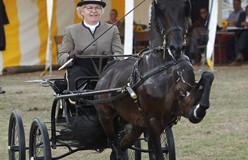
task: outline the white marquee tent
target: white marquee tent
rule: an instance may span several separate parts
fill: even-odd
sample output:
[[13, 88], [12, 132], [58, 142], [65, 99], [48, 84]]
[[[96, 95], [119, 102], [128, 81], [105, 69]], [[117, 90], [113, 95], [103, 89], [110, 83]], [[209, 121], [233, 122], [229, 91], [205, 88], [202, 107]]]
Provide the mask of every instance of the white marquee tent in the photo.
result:
[[[78, 21], [75, 11], [76, 5], [76, 0], [47, 0], [47, 2], [44, 0], [4, 0], [5, 6], [10, 23], [10, 24], [4, 26], [6, 35], [6, 50], [0, 53], [0, 75], [4, 67], [19, 66], [44, 65], [49, 62], [52, 56], [52, 62], [54, 65], [56, 62], [56, 49], [55, 44], [47, 40], [53, 36], [50, 35], [62, 34], [65, 26], [72, 24]], [[50, 49], [52, 49], [51, 53], [51, 57], [47, 56]]]

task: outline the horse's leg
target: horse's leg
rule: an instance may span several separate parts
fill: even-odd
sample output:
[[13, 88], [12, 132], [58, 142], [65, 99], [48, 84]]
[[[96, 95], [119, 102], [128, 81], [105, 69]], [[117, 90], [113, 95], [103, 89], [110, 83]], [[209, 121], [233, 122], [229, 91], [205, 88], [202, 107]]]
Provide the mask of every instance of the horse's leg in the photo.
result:
[[148, 124], [147, 128], [149, 136], [149, 142], [151, 142], [153, 147], [154, 155], [155, 153], [156, 160], [164, 160], [163, 154], [161, 146], [160, 134], [161, 126], [160, 120], [159, 120], [155, 118], [150, 118]]
[[194, 97], [194, 98], [196, 102], [199, 101], [199, 104], [195, 105], [191, 110], [189, 116], [189, 120], [193, 123], [199, 123], [204, 117], [206, 113], [206, 111], [209, 107], [209, 102], [211, 86], [213, 81], [214, 77], [213, 73], [209, 72], [204, 72], [199, 82], [198, 82], [196, 86], [196, 90], [194, 94], [191, 95], [196, 97]]
[[210, 92], [212, 83], [214, 79], [214, 77], [213, 73], [209, 72], [205, 72], [202, 74], [202, 78], [201, 79], [203, 80], [204, 90], [200, 101], [200, 105], [203, 109], [207, 109], [209, 108], [209, 104]]
[[119, 146], [118, 137], [115, 135], [113, 121], [115, 114], [115, 110], [112, 109], [112, 107], [104, 104], [99, 104], [101, 105], [96, 105], [96, 108], [98, 112], [99, 120], [106, 135], [108, 137], [109, 143], [112, 149], [112, 154], [111, 152], [110, 159], [113, 160], [118, 160], [119, 158], [118, 159]]
[[120, 145], [122, 150], [126, 150], [128, 148], [132, 146], [132, 144], [134, 144], [136, 140], [140, 137], [141, 133], [143, 133], [144, 129], [145, 128], [135, 126], [131, 124], [127, 124], [125, 127], [125, 134], [121, 141], [121, 144]]

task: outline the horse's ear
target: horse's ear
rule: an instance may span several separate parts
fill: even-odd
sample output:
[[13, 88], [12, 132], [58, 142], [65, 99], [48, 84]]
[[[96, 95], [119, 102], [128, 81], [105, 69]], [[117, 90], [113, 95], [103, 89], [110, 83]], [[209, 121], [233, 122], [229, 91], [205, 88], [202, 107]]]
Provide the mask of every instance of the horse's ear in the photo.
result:
[[185, 0], [185, 14], [187, 17], [191, 17], [191, 1], [189, 0]]
[[185, 31], [184, 29], [185, 35], [187, 35], [189, 26], [193, 25], [192, 24], [191, 17], [191, 1], [189, 0], [185, 0], [185, 9], [184, 7], [185, 13], [185, 20], [184, 27]]

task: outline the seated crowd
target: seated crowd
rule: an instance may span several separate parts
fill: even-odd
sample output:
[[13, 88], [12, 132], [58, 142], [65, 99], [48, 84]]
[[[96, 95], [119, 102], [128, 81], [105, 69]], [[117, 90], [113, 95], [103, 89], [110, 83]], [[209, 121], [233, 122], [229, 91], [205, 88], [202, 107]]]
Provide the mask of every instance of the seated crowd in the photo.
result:
[[[244, 11], [241, 6], [241, 0], [233, 0], [233, 10], [230, 14], [226, 20], [228, 25], [227, 27], [235, 27], [244, 28], [243, 30], [239, 30], [230, 32], [224, 28], [220, 28], [222, 32], [221, 36], [222, 50], [226, 58], [227, 63], [231, 66], [240, 66], [243, 62], [248, 60], [248, 44], [247, 46], [248, 38], [248, 6], [246, 6]], [[202, 7], [199, 11], [199, 17], [189, 28], [189, 38], [186, 52], [190, 59], [194, 62], [200, 62], [201, 54], [205, 52], [206, 47], [205, 47], [208, 40], [208, 23], [207, 25], [208, 17], [208, 12], [207, 8]]]

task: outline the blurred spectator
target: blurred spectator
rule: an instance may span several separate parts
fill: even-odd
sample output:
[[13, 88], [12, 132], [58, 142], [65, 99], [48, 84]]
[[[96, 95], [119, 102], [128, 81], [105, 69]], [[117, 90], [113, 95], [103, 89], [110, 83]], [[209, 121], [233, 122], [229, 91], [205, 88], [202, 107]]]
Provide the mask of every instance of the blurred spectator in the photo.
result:
[[120, 22], [117, 18], [118, 16], [118, 11], [115, 9], [111, 9], [110, 13], [109, 14], [109, 20], [105, 22], [107, 23], [112, 24], [114, 24], [118, 27], [120, 35], [122, 42], [123, 44], [124, 32], [124, 24], [121, 20]]
[[203, 48], [199, 49], [198, 46], [202, 45], [206, 45], [208, 38], [208, 32], [207, 23], [206, 25], [208, 18], [208, 10], [205, 8], [201, 8], [200, 11], [200, 15], [198, 19], [189, 27], [189, 39], [190, 37], [187, 47], [188, 45], [188, 55], [192, 61], [197, 60], [198, 62], [200, 55], [199, 57], [199, 53], [203, 53], [205, 49], [206, 48]]
[[191, 19], [193, 24], [197, 19], [198, 21], [199, 15], [199, 9], [204, 7], [205, 8], [209, 8], [209, 0], [193, 0], [189, 1], [191, 2]]
[[[5, 6], [3, 0], [0, 0], [0, 51], [4, 51], [6, 48], [6, 43], [5, 34], [4, 25], [9, 24], [9, 20], [7, 16], [6, 9], [5, 11]], [[0, 94], [4, 94], [5, 93], [5, 89], [4, 91], [0, 86]]]
[[[248, 59], [248, 48], [247, 44], [248, 40], [248, 31], [246, 30], [245, 30], [237, 33], [237, 52], [236, 59], [230, 65], [237, 66], [241, 65], [242, 61], [243, 61]], [[245, 8], [245, 12], [240, 13], [240, 15], [237, 23], [237, 27], [241, 27], [246, 28], [248, 29], [248, 4]]]
[[237, 26], [237, 21], [238, 23], [239, 16], [241, 12], [245, 12], [244, 11], [241, 6], [241, 0], [233, 0], [233, 7], [234, 11], [231, 12], [227, 19], [228, 23], [228, 27], [233, 27]]
[[[226, 53], [228, 61], [232, 61], [236, 58], [235, 51], [235, 34], [227, 34], [229, 33], [222, 35], [221, 40], [225, 48]], [[233, 27], [237, 26], [237, 24], [239, 17], [240, 13], [244, 11], [241, 6], [241, 0], [233, 0], [233, 9], [234, 9], [230, 14], [227, 19], [228, 25], [227, 27]]]
[[0, 0], [0, 51], [4, 51], [6, 47], [5, 33], [4, 26], [4, 25], [9, 24], [9, 22], [5, 8], [5, 6], [3, 0]]

